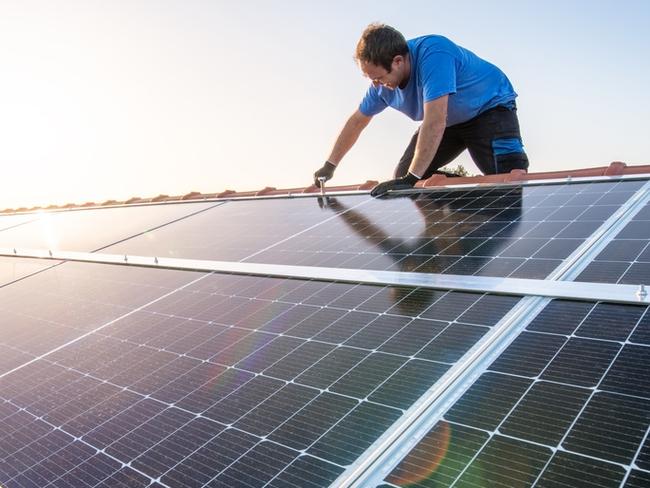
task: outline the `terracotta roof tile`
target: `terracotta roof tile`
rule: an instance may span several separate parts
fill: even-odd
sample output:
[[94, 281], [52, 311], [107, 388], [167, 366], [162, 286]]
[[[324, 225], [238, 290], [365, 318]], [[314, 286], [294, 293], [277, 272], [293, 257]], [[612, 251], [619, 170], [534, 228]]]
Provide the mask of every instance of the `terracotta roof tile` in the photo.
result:
[[[650, 165], [629, 166], [622, 162], [616, 161], [607, 166], [560, 171], [528, 173], [522, 170], [514, 170], [509, 173], [466, 177], [448, 177], [444, 175], [435, 175], [428, 179], [417, 183], [417, 187], [427, 188], [451, 185], [508, 183], [508, 182], [587, 177], [631, 175], [640, 174], [650, 174]], [[0, 210], [0, 214], [7, 214], [46, 210], [97, 207], [144, 203], [151, 203], [224, 198], [233, 198], [301, 194], [315, 194], [321, 191], [314, 185], [306, 187], [278, 189], [271, 187], [266, 187], [260, 190], [255, 190], [240, 192], [229, 190], [212, 193], [202, 193], [193, 191], [181, 196], [171, 196], [163, 194], [150, 198], [133, 197], [125, 201], [108, 200], [101, 203], [88, 202], [83, 204], [70, 203], [60, 206], [52, 205], [45, 207], [21, 208]], [[341, 186], [327, 186], [327, 192], [358, 191], [371, 190], [378, 182], [374, 180], [369, 180], [362, 184]]]

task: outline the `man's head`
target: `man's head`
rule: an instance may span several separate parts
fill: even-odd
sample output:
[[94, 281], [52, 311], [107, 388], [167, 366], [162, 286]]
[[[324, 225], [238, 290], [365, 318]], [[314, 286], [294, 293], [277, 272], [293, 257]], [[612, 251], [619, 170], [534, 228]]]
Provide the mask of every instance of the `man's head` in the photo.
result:
[[391, 89], [405, 86], [410, 75], [410, 64], [408, 56], [408, 48], [405, 38], [399, 31], [385, 24], [373, 23], [365, 29], [357, 45], [355, 58], [364, 74], [376, 85], [381, 85]]

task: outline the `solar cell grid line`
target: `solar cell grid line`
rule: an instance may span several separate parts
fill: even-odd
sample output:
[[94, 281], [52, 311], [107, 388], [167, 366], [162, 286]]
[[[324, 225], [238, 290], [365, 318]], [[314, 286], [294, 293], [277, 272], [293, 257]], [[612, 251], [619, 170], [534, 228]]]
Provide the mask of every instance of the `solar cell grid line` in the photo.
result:
[[215, 206], [220, 206], [224, 203], [214, 202], [185, 202], [170, 204], [151, 204], [136, 206], [123, 206], [88, 209], [77, 209], [54, 212], [40, 212], [33, 215], [33, 220], [8, 230], [0, 231], [0, 247], [20, 249], [72, 250], [89, 252], [101, 249], [109, 245], [140, 234], [148, 229], [154, 229], [202, 212]]
[[618, 182], [532, 187], [528, 186], [417, 193], [408, 196], [372, 201], [357, 210], [348, 208], [344, 199], [330, 198], [328, 205], [338, 213], [338, 217], [294, 238], [273, 246], [247, 261], [298, 265], [422, 272], [470, 275], [545, 278], [573, 252], [643, 185], [643, 181]]
[[[602, 302], [582, 303], [554, 299], [527, 324], [526, 328], [444, 414], [418, 445], [434, 446], [428, 451], [416, 446], [385, 479], [387, 486], [464, 486], [468, 483], [490, 484], [506, 475], [508, 486], [629, 486], [634, 486], [638, 477], [650, 474], [649, 466], [639, 467], [650, 426], [650, 377], [647, 373], [650, 351], [647, 344], [636, 344], [633, 339], [636, 329], [644, 327], [649, 314], [647, 306], [628, 305], [623, 308]], [[580, 346], [570, 356], [565, 353], [577, 341], [612, 347], [607, 357], [596, 353], [583, 358]], [[509, 449], [495, 447], [516, 440], [518, 452], [533, 447], [537, 452], [519, 468]], [[459, 462], [467, 429], [481, 439]], [[535, 359], [535, 353], [540, 351], [539, 343], [529, 341], [536, 337], [549, 339], [542, 355]], [[567, 325], [558, 324], [558, 315], [568, 310]], [[599, 371], [597, 375], [584, 376], [573, 370], [592, 370]], [[440, 454], [440, 448], [452, 453], [449, 461]], [[611, 329], [606, 338], [602, 334], [603, 327]], [[583, 360], [582, 368], [575, 365], [577, 359]]]
[[[102, 367], [92, 368], [88, 358], [95, 357], [98, 346], [105, 354], [113, 351], [116, 358], [126, 357], [117, 349], [126, 347], [130, 342], [121, 335], [127, 330], [115, 322], [93, 335], [54, 352], [48, 358], [53, 362], [43, 370], [44, 360], [34, 362], [15, 372], [0, 379], [2, 394], [10, 396], [10, 400], [28, 411], [33, 409], [41, 416], [72, 436], [88, 440], [91, 445], [111, 454], [124, 463], [137, 454], [130, 446], [148, 446], [138, 432], [150, 431], [156, 423], [141, 416], [157, 404], [156, 411], [173, 411], [186, 412], [190, 420], [198, 415], [206, 421], [215, 422], [213, 406], [205, 405], [198, 411], [191, 410], [193, 402], [186, 403], [179, 397], [160, 396], [155, 392], [165, 390], [164, 374], [177, 376], [185, 371], [178, 379], [177, 386], [191, 384], [193, 372], [200, 373], [198, 386], [213, 382], [207, 370], [209, 363], [197, 361], [192, 369], [191, 357], [179, 355], [176, 361], [163, 349], [132, 357], [125, 365], [112, 371]], [[315, 479], [306, 480], [314, 486], [328, 482], [342, 471], [340, 464], [349, 462], [401, 415], [401, 409], [417, 399], [417, 394], [410, 392], [411, 400], [404, 400], [403, 385], [419, 386], [420, 382], [433, 382], [442, 371], [436, 372], [428, 367], [437, 363], [405, 358], [376, 379], [373, 389], [357, 390], [348, 386], [340, 393], [329, 392], [293, 381], [265, 378], [264, 374], [255, 376], [242, 370], [238, 374], [248, 376], [224, 396], [221, 402], [227, 401], [238, 410], [238, 414], [224, 419], [233, 425], [217, 423], [232, 431], [242, 432], [248, 440], [253, 438], [255, 445], [242, 452], [220, 471], [214, 473], [205, 482], [216, 483], [231, 476], [225, 469], [231, 465], [233, 474], [242, 466], [247, 466], [261, 455], [264, 460], [264, 439], [258, 436], [271, 432], [270, 441], [282, 444], [290, 433], [301, 432], [310, 437], [303, 449], [307, 449], [306, 454], [299, 454], [292, 445], [286, 446], [292, 457], [287, 466], [280, 466], [263, 475], [277, 480], [294, 479], [297, 473], [304, 473], [305, 463], [312, 464], [320, 457], [321, 474]], [[267, 287], [252, 283], [251, 278], [236, 276], [227, 277], [211, 275], [208, 280], [176, 291], [192, 298], [204, 288], [210, 296], [219, 290], [213, 281], [232, 291], [234, 283], [251, 285], [242, 287], [246, 295], [268, 297], [269, 290], [284, 289], [278, 280], [270, 280]], [[332, 417], [314, 432], [314, 412], [325, 412], [335, 397], [348, 403], [338, 417]], [[175, 486], [178, 478], [193, 461], [192, 455], [183, 457], [175, 466], [164, 464], [174, 473], [170, 486]], [[352, 385], [355, 381], [341, 384], [337, 376], [365, 378], [364, 370], [351, 365], [349, 370], [332, 376], [331, 384]], [[169, 453], [165, 440], [173, 436], [175, 432], [161, 432], [159, 426], [152, 431], [164, 436], [151, 447]], [[156, 324], [166, 323], [162, 313], [154, 306], [139, 311], [138, 314], [148, 313], [155, 318]], [[149, 364], [150, 373], [137, 376], [122, 373], [124, 368], [137, 370], [139, 364]], [[270, 386], [269, 395], [250, 396], [248, 392], [259, 394], [259, 390], [252, 381]], [[219, 379], [229, 371], [237, 372], [237, 368], [214, 364]], [[301, 398], [294, 413], [286, 414], [286, 399], [290, 398], [292, 403]], [[150, 405], [137, 416], [132, 413], [124, 418], [123, 413], [132, 412], [136, 405]], [[119, 419], [121, 424], [130, 417], [131, 422], [117, 430], [113, 419]], [[103, 411], [103, 420], [97, 427], [93, 422], [93, 417]], [[489, 301], [482, 305], [488, 309], [495, 306], [495, 315], [500, 303]], [[134, 313], [126, 317], [132, 327], [137, 327]], [[360, 439], [349, 435], [364, 425]], [[111, 332], [119, 332], [119, 342], [109, 338]], [[162, 299], [158, 304], [164, 311], [169, 305]], [[465, 308], [459, 308], [457, 314], [459, 318], [465, 314]], [[182, 393], [187, 399], [195, 386]], [[478, 294], [473, 302], [480, 303], [483, 295]], [[157, 354], [169, 358], [161, 362], [156, 358]], [[379, 404], [364, 399], [368, 394]], [[400, 356], [382, 353], [385, 358]], [[366, 293], [357, 298], [363, 303]], [[124, 353], [128, 355], [134, 350], [130, 347]], [[475, 319], [470, 313], [468, 320], [473, 323]], [[295, 290], [295, 286], [287, 286], [287, 291]], [[392, 303], [385, 303], [386, 311], [391, 307]], [[376, 374], [374, 367], [366, 371]], [[345, 350], [352, 351], [356, 348], [348, 346]], [[171, 295], [168, 300], [178, 303]], [[163, 473], [154, 473], [159, 479]], [[132, 444], [125, 435], [137, 443]], [[368, 349], [365, 354], [374, 354]], [[383, 406], [384, 402], [394, 406]], [[387, 341], [392, 334], [386, 334]], [[131, 345], [141, 348], [145, 345]], [[283, 397], [285, 391], [291, 394]], [[363, 398], [353, 398], [357, 394]]]

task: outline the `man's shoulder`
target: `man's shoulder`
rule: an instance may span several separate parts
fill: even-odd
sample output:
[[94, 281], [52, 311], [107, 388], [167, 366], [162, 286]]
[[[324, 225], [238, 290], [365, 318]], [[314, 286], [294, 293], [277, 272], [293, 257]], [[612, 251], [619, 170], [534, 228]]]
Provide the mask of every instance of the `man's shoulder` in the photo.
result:
[[445, 36], [432, 34], [414, 38], [407, 41], [408, 46], [413, 51], [428, 50], [449, 51], [457, 49], [459, 47], [452, 41]]

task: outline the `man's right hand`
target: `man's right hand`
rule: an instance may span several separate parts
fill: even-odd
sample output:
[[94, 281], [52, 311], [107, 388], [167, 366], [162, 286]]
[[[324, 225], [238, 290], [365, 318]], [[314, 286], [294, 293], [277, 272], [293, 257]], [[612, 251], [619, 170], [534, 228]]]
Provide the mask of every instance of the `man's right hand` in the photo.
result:
[[336, 166], [328, 161], [326, 161], [323, 166], [314, 173], [314, 183], [316, 187], [321, 188], [321, 183], [319, 178], [325, 178], [325, 182], [326, 181], [330, 180], [333, 176]]

